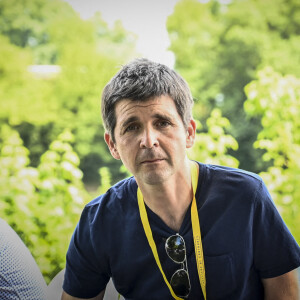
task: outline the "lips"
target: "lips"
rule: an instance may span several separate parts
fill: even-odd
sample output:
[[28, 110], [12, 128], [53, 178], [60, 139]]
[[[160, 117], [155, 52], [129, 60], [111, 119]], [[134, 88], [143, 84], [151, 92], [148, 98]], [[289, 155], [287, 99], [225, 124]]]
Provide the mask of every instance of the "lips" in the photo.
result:
[[138, 158], [137, 159], [138, 164], [155, 163], [160, 161], [165, 160], [165, 156], [164, 158], [161, 154], [148, 151], [146, 152], [142, 152]]
[[154, 163], [162, 161], [164, 159], [153, 159], [149, 160], [145, 160], [141, 162], [141, 164], [152, 163]]
[[153, 164], [158, 163], [164, 160], [167, 160], [167, 156], [162, 149], [157, 149], [152, 148], [148, 149], [140, 149], [136, 158], [137, 165], [149, 164]]

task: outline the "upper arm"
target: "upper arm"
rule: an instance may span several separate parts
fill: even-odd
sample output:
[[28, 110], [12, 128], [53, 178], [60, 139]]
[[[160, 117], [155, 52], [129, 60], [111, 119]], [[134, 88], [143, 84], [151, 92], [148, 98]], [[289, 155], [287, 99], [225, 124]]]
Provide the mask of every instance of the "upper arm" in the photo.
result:
[[[80, 300], [80, 299], [84, 300], [83, 298], [79, 298], [71, 296], [70, 295], [63, 291], [62, 295], [61, 300]], [[105, 292], [105, 288], [103, 291], [99, 293], [96, 297], [92, 298], [89, 298], [89, 300], [103, 300]], [[86, 298], [85, 300], [87, 300]]]
[[[102, 224], [98, 224], [101, 218], [95, 217], [96, 221], [91, 224], [90, 217], [94, 219], [94, 211], [90, 212], [92, 207], [85, 207], [80, 219], [72, 236], [66, 256], [66, 266], [63, 284], [63, 288], [66, 292], [79, 297], [92, 297], [98, 295], [96, 299], [102, 299], [104, 294], [102, 293], [110, 279], [109, 272], [109, 265], [106, 253], [105, 244], [105, 233]], [[97, 235], [94, 233], [96, 227], [98, 230]], [[67, 299], [78, 299], [76, 298], [64, 298]]]
[[297, 270], [292, 270], [294, 271], [289, 272], [277, 277], [272, 278], [262, 279], [263, 284], [265, 293], [265, 300], [295, 300], [300, 299], [299, 296], [299, 286], [298, 281]]

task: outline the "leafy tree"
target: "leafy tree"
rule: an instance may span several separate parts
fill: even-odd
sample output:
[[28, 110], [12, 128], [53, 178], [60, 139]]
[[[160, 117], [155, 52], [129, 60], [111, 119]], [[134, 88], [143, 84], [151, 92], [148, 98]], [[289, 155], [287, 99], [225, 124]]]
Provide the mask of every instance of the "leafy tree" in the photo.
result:
[[48, 101], [54, 96], [51, 96], [51, 84], [49, 81], [36, 78], [29, 73], [27, 69], [32, 62], [32, 56], [29, 50], [18, 47], [10, 43], [7, 37], [0, 35], [0, 71], [0, 124], [8, 124], [15, 127], [21, 135], [26, 147], [30, 148], [30, 157], [32, 166], [37, 166], [39, 160], [39, 156], [46, 150], [59, 131], [54, 122], [57, 117], [58, 101]]
[[37, 200], [35, 192], [35, 185], [38, 180], [38, 173], [36, 169], [29, 167], [28, 168], [29, 160], [28, 156], [29, 152], [24, 146], [17, 132], [12, 130], [9, 126], [5, 125], [0, 128], [0, 183], [1, 191], [0, 212], [2, 217], [7, 220], [23, 239], [27, 244], [31, 244], [23, 231], [24, 227], [29, 232], [33, 232], [39, 230], [33, 221], [32, 223], [33, 213], [27, 208], [31, 201], [34, 202]]
[[51, 264], [44, 264], [40, 262], [41, 269], [48, 274], [56, 268], [56, 271], [62, 269], [65, 264], [65, 256], [71, 235], [74, 229], [84, 205], [89, 198], [85, 190], [81, 180], [83, 175], [81, 171], [78, 167], [80, 162], [78, 156], [73, 150], [71, 145], [74, 141], [74, 136], [66, 129], [62, 134], [60, 134], [57, 140], [51, 143], [49, 150], [42, 155], [40, 165], [37, 167], [40, 175], [40, 180], [38, 188], [39, 192], [39, 199], [34, 208], [38, 212], [43, 216], [40, 220], [39, 226], [45, 229], [47, 233], [44, 238], [45, 249], [42, 254], [39, 249], [32, 249], [33, 253], [37, 254], [37, 261], [48, 258]]
[[[8, 38], [2, 38], [5, 46], [0, 48], [0, 68], [2, 64], [5, 71], [0, 79], [0, 86], [6, 86], [6, 90], [1, 93], [1, 107], [0, 117], [4, 123], [8, 123], [18, 130], [26, 146], [30, 151], [31, 164], [37, 167], [41, 155], [60, 132], [65, 128], [69, 128], [75, 136], [74, 148], [81, 160], [80, 168], [85, 172], [84, 181], [90, 184], [99, 184], [99, 167], [104, 165], [111, 166], [118, 166], [115, 170], [119, 170], [119, 166], [108, 154], [104, 140], [100, 117], [100, 94], [104, 86], [116, 71], [116, 67], [119, 66], [135, 54], [135, 36], [125, 30], [120, 22], [116, 22], [115, 26], [110, 29], [98, 13], [93, 19], [85, 21], [80, 19], [70, 6], [62, 1], [39, 0], [21, 1], [0, 0], [0, 28], [0, 32]], [[28, 65], [37, 64], [55, 64], [59, 66], [61, 71], [54, 77], [46, 78], [27, 72]], [[117, 179], [121, 176], [118, 171], [113, 174]], [[93, 164], [86, 165], [92, 158], [94, 158]], [[21, 59], [27, 55], [26, 63]], [[5, 55], [10, 51], [11, 55]]]
[[79, 158], [70, 146], [74, 138], [68, 130], [64, 132], [50, 145], [50, 149], [43, 154], [40, 165], [36, 168], [28, 167], [29, 161], [28, 156], [29, 152], [23, 145], [18, 133], [7, 126], [3, 126], [1, 130], [0, 167], [0, 181], [1, 191], [0, 198], [1, 216], [13, 227], [23, 240], [35, 258], [46, 280], [50, 281], [58, 271], [65, 267], [65, 255], [71, 236], [84, 205], [89, 199], [81, 181], [82, 173], [78, 168], [79, 164]]
[[197, 122], [197, 130], [195, 144], [188, 152], [191, 158], [205, 163], [213, 164], [224, 165], [232, 167], [238, 167], [239, 163], [235, 158], [228, 154], [228, 150], [238, 150], [238, 144], [236, 140], [230, 135], [226, 134], [225, 130], [229, 128], [230, 124], [228, 119], [222, 117], [221, 111], [218, 109], [214, 109], [211, 114], [207, 121], [208, 132], [201, 132], [201, 126], [200, 122]]
[[98, 190], [98, 195], [105, 193], [111, 186], [112, 182], [111, 178], [111, 174], [109, 168], [105, 167], [101, 167], [103, 168], [100, 168], [99, 172], [101, 180], [101, 183]]
[[73, 9], [65, 2], [57, 0], [46, 1], [44, 0], [24, 0], [20, 1], [16, 0], [0, 0], [0, 33], [9, 37], [11, 43], [22, 48], [30, 48], [34, 54], [36, 64], [50, 64], [55, 63], [57, 54], [56, 45], [50, 42], [51, 38], [48, 31], [52, 23], [64, 18], [75, 17], [77, 16]]
[[175, 67], [187, 80], [191, 86], [194, 97], [198, 99], [195, 109], [195, 116], [203, 122], [207, 118], [214, 107], [219, 107], [222, 111], [223, 115], [229, 119], [232, 125], [230, 132], [237, 140], [239, 144], [239, 149], [235, 155], [241, 163], [240, 167], [257, 172], [263, 169], [269, 165], [259, 160], [263, 152], [259, 149], [253, 150], [252, 146], [257, 134], [261, 129], [259, 117], [247, 118], [242, 107], [246, 98], [243, 87], [253, 79], [257, 70], [271, 64], [274, 69], [284, 74], [292, 73], [298, 76], [300, 72], [295, 60], [300, 50], [300, 9], [299, 2], [294, 0], [267, 0], [263, 1], [251, 0], [234, 0], [222, 5], [223, 1], [212, 0], [206, 3], [201, 3], [195, 0], [181, 0], [175, 7], [174, 12], [168, 19], [167, 26], [171, 42], [170, 50], [174, 51], [176, 59]]
[[248, 98], [245, 104], [245, 109], [249, 115], [258, 115], [262, 116], [262, 123], [263, 129], [259, 134], [254, 146], [266, 150], [263, 159], [272, 163], [266, 172], [261, 173], [269, 188], [274, 200], [278, 206], [282, 215], [298, 242], [300, 241], [300, 163], [299, 159], [300, 153], [300, 122], [299, 118], [300, 112], [300, 79], [291, 75], [282, 75], [274, 71], [272, 68], [268, 67], [258, 72], [258, 78], [246, 86], [245, 90]]

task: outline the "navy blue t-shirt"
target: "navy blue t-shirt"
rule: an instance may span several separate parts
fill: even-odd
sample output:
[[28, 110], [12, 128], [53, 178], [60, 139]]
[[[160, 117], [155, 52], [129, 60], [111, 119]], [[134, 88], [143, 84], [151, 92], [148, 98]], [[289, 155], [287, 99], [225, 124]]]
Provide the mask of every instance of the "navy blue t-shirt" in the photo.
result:
[[[255, 174], [236, 169], [218, 166], [199, 164], [199, 177], [196, 195], [202, 237], [207, 287], [207, 299], [212, 300], [217, 299], [244, 300], [263, 299], [263, 288], [261, 279], [279, 276], [300, 266], [300, 249], [281, 218], [261, 178]], [[66, 272], [63, 287], [68, 294], [81, 298], [93, 298], [102, 291], [111, 277], [118, 292], [127, 299], [159, 300], [173, 299], [158, 268], [147, 240], [140, 218], [137, 200], [137, 183], [132, 177], [118, 183], [104, 194], [90, 202], [85, 208], [73, 235], [67, 254]], [[170, 228], [150, 209], [146, 208], [153, 235], [163, 269], [169, 282], [172, 274], [180, 267], [167, 256], [165, 249], [165, 240], [176, 232]], [[196, 266], [191, 221], [191, 212], [189, 207], [179, 232], [186, 242], [188, 267], [191, 284], [191, 291], [188, 299], [203, 299]]]

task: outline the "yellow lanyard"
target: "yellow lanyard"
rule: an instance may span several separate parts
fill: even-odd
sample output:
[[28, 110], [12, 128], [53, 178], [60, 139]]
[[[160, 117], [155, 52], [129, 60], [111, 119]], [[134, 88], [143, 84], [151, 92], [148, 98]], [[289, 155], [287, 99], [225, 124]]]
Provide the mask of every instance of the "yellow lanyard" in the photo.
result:
[[[191, 216], [193, 233], [195, 252], [196, 259], [199, 278], [200, 283], [203, 295], [205, 300], [206, 300], [206, 282], [204, 261], [202, 244], [200, 226], [196, 201], [195, 194], [197, 189], [198, 179], [198, 170], [196, 164], [191, 162], [192, 188], [193, 186], [193, 198], [191, 208]], [[176, 296], [172, 288], [165, 275], [160, 262], [156, 246], [153, 237], [148, 218], [142, 194], [138, 187], [137, 194], [138, 202], [140, 214], [141, 219], [145, 233], [157, 264], [164, 279], [174, 299], [183, 300], [181, 297]]]

